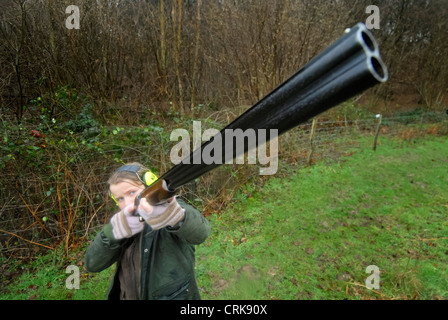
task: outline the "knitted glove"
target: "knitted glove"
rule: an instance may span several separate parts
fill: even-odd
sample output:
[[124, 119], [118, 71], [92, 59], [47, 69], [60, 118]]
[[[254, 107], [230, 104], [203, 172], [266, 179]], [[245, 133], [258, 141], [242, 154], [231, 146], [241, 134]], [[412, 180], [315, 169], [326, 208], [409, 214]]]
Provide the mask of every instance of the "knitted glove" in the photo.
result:
[[120, 240], [118, 239], [129, 238], [143, 230], [143, 224], [139, 220], [138, 216], [134, 215], [134, 204], [130, 204], [122, 210], [116, 214], [111, 218], [112, 230], [113, 235], [115, 239]]
[[173, 227], [185, 216], [185, 210], [178, 203], [175, 198], [173, 198], [167, 202], [161, 205], [155, 206], [151, 206], [144, 197], [140, 203], [137, 212], [153, 230], [157, 230], [169, 226]]

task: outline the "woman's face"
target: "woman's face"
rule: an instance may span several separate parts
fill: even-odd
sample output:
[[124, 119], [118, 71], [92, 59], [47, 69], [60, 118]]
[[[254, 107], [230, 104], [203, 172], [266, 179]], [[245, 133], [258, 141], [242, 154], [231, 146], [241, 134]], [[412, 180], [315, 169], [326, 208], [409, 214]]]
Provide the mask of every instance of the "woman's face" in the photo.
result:
[[117, 202], [120, 209], [121, 210], [128, 205], [134, 202], [135, 198], [140, 192], [144, 190], [144, 185], [138, 186], [126, 180], [115, 184], [110, 185], [110, 192]]

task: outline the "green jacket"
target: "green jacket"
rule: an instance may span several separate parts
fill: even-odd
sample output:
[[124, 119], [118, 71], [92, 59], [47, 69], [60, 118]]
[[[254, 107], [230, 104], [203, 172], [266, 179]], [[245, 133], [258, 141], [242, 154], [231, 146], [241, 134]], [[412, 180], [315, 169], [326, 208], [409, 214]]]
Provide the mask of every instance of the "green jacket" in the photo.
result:
[[137, 251], [138, 267], [140, 280], [138, 285], [139, 299], [146, 300], [187, 299], [199, 300], [200, 296], [196, 281], [194, 268], [195, 264], [195, 245], [203, 243], [210, 233], [210, 226], [208, 220], [204, 218], [202, 214], [191, 206], [187, 204], [181, 199], [177, 198], [179, 205], [185, 209], [185, 217], [173, 228], [168, 227], [158, 230], [152, 230], [146, 223], [142, 232], [129, 239], [115, 240], [112, 235], [112, 227], [109, 222], [97, 235], [86, 251], [84, 262], [87, 272], [100, 272], [117, 262], [116, 270], [106, 294], [107, 299], [120, 299], [120, 284], [118, 279], [121, 265], [125, 264], [129, 265], [130, 261], [122, 261], [130, 255], [125, 253], [127, 248], [132, 244]]

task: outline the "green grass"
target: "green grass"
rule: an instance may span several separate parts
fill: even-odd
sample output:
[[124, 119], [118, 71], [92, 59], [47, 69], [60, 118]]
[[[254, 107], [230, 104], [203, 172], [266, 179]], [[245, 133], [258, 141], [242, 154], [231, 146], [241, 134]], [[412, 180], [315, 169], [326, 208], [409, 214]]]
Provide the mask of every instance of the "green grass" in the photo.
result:
[[[219, 216], [211, 215], [212, 233], [205, 243], [197, 247], [196, 271], [202, 299], [448, 299], [447, 245], [448, 209], [448, 142], [446, 137], [419, 139], [410, 143], [381, 137], [377, 152], [371, 151], [371, 138], [357, 139], [353, 155], [331, 162], [322, 161], [311, 167], [298, 169], [286, 179], [272, 176], [260, 192], [250, 185], [236, 197], [241, 200]], [[29, 270], [2, 290], [0, 299], [103, 299], [113, 268], [98, 274], [86, 274], [81, 266], [80, 290], [69, 290], [64, 286], [68, 275], [64, 272], [67, 265], [80, 263], [83, 253], [81, 249], [69, 261], [61, 258], [62, 252], [41, 256], [30, 265], [14, 265], [9, 261], [10, 269], [24, 268]], [[380, 268], [380, 289], [373, 291], [364, 287], [369, 264]]]
[[[197, 272], [204, 299], [431, 299], [448, 298], [447, 248], [448, 204], [448, 143], [446, 137], [423, 140], [410, 144], [384, 138], [376, 153], [370, 150], [371, 140], [359, 140], [365, 147], [355, 154], [336, 163], [319, 163], [313, 167], [300, 169], [288, 179], [271, 179], [261, 192], [246, 190], [251, 195], [246, 201], [223, 213], [220, 218], [212, 217], [213, 233], [204, 246], [199, 247]], [[369, 264], [380, 268], [380, 289], [375, 292], [364, 287]]]
[[[45, 255], [40, 255], [30, 263], [25, 265], [20, 261], [9, 261], [9, 272], [17, 272], [22, 274], [10, 284], [4, 287], [0, 293], [0, 300], [104, 300], [109, 281], [113, 271], [113, 267], [107, 270], [96, 274], [87, 273], [81, 264], [87, 243], [83, 248], [78, 248], [67, 258], [62, 247]], [[79, 273], [79, 288], [67, 289], [67, 282], [73, 284], [74, 272], [66, 269], [70, 265], [78, 267]], [[2, 281], [5, 281], [5, 275], [2, 275]]]

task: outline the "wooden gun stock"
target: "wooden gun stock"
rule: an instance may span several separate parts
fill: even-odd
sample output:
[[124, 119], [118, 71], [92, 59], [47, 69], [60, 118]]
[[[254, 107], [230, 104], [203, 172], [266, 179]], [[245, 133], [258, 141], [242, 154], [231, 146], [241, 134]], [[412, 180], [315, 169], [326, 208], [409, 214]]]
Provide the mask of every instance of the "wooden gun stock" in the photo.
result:
[[176, 195], [176, 190], [170, 190], [165, 180], [159, 179], [153, 183], [139, 194], [136, 196], [134, 204], [136, 208], [137, 208], [142, 198], [146, 198], [149, 204], [154, 205], [152, 206], [163, 204], [169, 199]]

